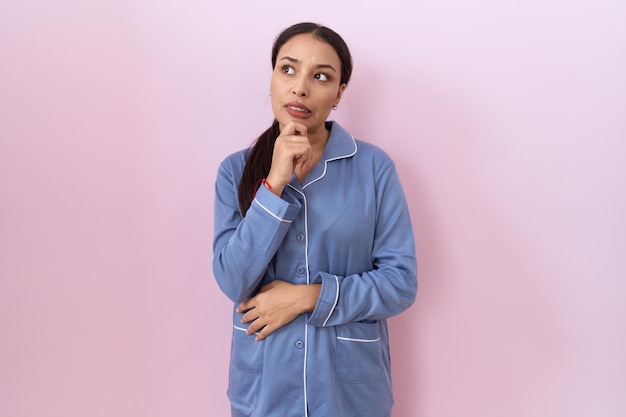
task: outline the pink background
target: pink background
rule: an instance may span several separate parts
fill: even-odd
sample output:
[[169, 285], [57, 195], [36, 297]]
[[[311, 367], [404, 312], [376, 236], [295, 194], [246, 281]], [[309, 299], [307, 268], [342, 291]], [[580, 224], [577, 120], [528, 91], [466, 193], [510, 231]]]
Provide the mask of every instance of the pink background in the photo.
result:
[[411, 207], [420, 264], [418, 303], [390, 322], [397, 417], [508, 416], [588, 416], [623, 417], [626, 413], [626, 28], [624, 1], [387, 1], [248, 2], [95, 0], [26, 1], [2, 0], [0, 12], [0, 417], [191, 417], [228, 415], [226, 388], [231, 325], [228, 300], [218, 290], [211, 273], [213, 187], [217, 164], [229, 153], [246, 146], [272, 121], [269, 103], [269, 52], [274, 36], [285, 26], [305, 19], [325, 23], [343, 35], [354, 53], [355, 74], [335, 117], [356, 136], [383, 146], [396, 160]]

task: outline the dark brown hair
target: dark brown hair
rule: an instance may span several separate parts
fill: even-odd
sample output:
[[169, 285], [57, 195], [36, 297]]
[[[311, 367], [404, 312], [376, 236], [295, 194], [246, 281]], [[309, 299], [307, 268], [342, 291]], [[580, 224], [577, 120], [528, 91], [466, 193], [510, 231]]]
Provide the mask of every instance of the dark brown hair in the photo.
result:
[[[254, 198], [255, 187], [260, 179], [267, 176], [271, 166], [274, 144], [280, 133], [278, 121], [274, 120], [271, 126], [256, 139], [253, 146], [249, 152], [238, 189], [238, 200], [240, 209], [244, 217]], [[293, 37], [300, 34], [310, 33], [329, 44], [336, 52], [341, 62], [341, 71], [340, 84], [348, 84], [352, 71], [352, 59], [347, 45], [340, 35], [328, 28], [319, 24], [304, 22], [289, 27], [279, 34], [273, 45], [271, 58], [272, 68], [275, 67], [277, 56], [281, 47]]]

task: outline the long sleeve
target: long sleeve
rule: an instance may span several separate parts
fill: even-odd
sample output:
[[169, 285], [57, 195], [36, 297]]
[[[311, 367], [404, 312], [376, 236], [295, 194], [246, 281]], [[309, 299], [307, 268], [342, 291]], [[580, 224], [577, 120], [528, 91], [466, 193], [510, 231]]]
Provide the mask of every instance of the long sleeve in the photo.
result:
[[384, 319], [399, 314], [410, 306], [415, 300], [417, 288], [417, 265], [415, 255], [414, 239], [407, 205], [402, 188], [393, 164], [389, 164], [380, 174], [376, 184], [376, 222], [374, 240], [371, 257], [373, 268], [365, 272], [344, 276], [340, 276], [326, 272], [317, 272], [312, 282], [322, 284], [320, 295], [315, 309], [308, 319], [308, 323], [315, 326], [332, 326], [356, 321]]
[[260, 283], [293, 220], [301, 208], [297, 199], [291, 203], [274, 195], [264, 186], [260, 187], [245, 217], [242, 217], [238, 206], [237, 191], [239, 179], [235, 173], [241, 171], [232, 166], [238, 163], [236, 158], [230, 157], [219, 166], [215, 188], [215, 204], [213, 253], [214, 251], [213, 272], [220, 288], [235, 303], [241, 302], [254, 294]]

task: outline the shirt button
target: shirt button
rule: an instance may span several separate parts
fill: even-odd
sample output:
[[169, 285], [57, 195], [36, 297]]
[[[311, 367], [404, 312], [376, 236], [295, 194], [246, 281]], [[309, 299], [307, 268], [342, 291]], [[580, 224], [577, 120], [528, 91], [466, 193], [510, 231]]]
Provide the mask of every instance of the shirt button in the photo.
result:
[[298, 234], [296, 237], [297, 240], [301, 242], [304, 241], [305, 236], [303, 235], [305, 234]]
[[299, 274], [304, 274], [305, 270], [306, 269], [302, 266], [298, 266], [296, 269], [296, 272]]
[[296, 348], [301, 349], [304, 347], [304, 343], [301, 339], [297, 340], [295, 344]]

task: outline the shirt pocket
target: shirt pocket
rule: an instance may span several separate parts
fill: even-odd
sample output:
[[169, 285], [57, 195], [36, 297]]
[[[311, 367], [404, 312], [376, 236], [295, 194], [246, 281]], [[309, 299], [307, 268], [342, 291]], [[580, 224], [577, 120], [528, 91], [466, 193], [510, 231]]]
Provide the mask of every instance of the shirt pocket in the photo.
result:
[[242, 324], [240, 321], [242, 314], [235, 313], [236, 318], [233, 330], [231, 349], [231, 365], [243, 371], [250, 373], [258, 373], [262, 372], [263, 368], [265, 345], [265, 341], [259, 341], [255, 340], [255, 335], [248, 335], [246, 332], [248, 324]]
[[339, 379], [347, 383], [363, 383], [372, 382], [380, 377], [383, 367], [383, 359], [380, 334], [379, 322], [355, 322], [337, 326], [336, 370]]

